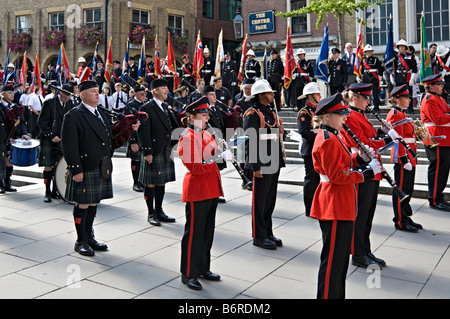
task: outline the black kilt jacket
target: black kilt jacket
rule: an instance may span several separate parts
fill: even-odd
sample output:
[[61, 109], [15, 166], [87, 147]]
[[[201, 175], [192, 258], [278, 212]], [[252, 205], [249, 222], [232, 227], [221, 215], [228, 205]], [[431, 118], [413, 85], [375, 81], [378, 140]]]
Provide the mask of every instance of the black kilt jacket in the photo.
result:
[[62, 106], [58, 96], [59, 95], [47, 100], [43, 103], [41, 111], [38, 118], [37, 123], [40, 129], [40, 139], [46, 139], [50, 140], [57, 136], [61, 138], [61, 132], [64, 115], [65, 113], [74, 107], [72, 99], [66, 103], [64, 107]]
[[110, 116], [100, 109], [98, 110], [103, 119], [103, 123], [81, 103], [76, 107], [65, 114], [62, 126], [62, 149], [68, 168], [73, 175], [83, 172], [91, 171], [99, 167], [105, 156], [112, 157], [114, 151], [112, 141], [111, 123], [109, 121]]

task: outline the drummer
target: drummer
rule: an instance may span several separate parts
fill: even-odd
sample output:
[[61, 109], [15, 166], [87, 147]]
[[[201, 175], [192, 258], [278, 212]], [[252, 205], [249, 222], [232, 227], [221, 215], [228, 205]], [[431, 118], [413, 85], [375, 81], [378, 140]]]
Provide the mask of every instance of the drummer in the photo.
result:
[[[26, 133], [26, 124], [23, 118], [23, 114], [17, 117], [17, 118], [15, 123], [8, 123], [7, 117], [5, 121], [7, 136], [9, 138], [11, 143], [15, 143], [13, 139], [20, 138], [27, 140], [31, 140], [30, 136]], [[0, 174], [2, 175], [2, 179], [0, 183], [0, 193], [9, 192], [15, 192], [18, 190], [11, 186], [11, 177], [13, 170], [13, 165], [10, 161], [8, 157], [5, 157], [5, 166], [4, 174]], [[6, 116], [6, 111], [11, 109], [10, 103], [12, 103], [14, 99], [14, 88], [11, 86], [4, 86], [0, 92], [3, 98], [1, 102], [1, 107], [3, 112]], [[7, 146], [8, 147], [9, 142], [5, 139]]]
[[41, 111], [37, 120], [37, 124], [40, 130], [39, 140], [40, 138], [39, 166], [44, 167], [43, 173], [45, 188], [45, 195], [43, 201], [48, 203], [52, 201], [52, 198], [60, 198], [56, 187], [55, 182], [53, 182], [53, 187], [51, 190], [51, 181], [54, 180], [54, 176], [56, 165], [59, 162], [63, 155], [61, 148], [61, 130], [64, 114], [69, 110], [74, 107], [73, 102], [70, 98], [72, 96], [68, 93], [73, 93], [73, 86], [65, 83], [62, 87], [63, 91], [58, 92], [56, 96], [45, 101], [44, 102]]

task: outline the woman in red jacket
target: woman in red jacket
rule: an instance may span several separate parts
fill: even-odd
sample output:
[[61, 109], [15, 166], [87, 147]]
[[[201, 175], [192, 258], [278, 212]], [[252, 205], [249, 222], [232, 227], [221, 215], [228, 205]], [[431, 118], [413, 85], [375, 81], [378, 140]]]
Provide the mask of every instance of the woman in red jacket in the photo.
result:
[[220, 171], [215, 161], [219, 158], [225, 160], [232, 159], [230, 150], [217, 154], [218, 148], [212, 135], [207, 131], [209, 116], [208, 98], [204, 97], [189, 105], [186, 110], [187, 129], [183, 132], [178, 144], [178, 153], [187, 170], [183, 181], [182, 202], [186, 202], [186, 219], [185, 230], [181, 244], [182, 251], [181, 256], [181, 264], [182, 282], [192, 289], [199, 290], [203, 288], [197, 278], [202, 277], [208, 280], [219, 281], [221, 276], [210, 272], [210, 253], [214, 235], [216, 210], [219, 197], [224, 195], [222, 187]]
[[[394, 216], [393, 221], [397, 230], [417, 233], [419, 229], [423, 228], [420, 224], [414, 223], [410, 217], [413, 213], [409, 203], [414, 189], [414, 185], [416, 160], [406, 149], [401, 143], [395, 143], [396, 146], [391, 149], [391, 160], [394, 164], [394, 177], [396, 185], [405, 193], [410, 197], [401, 201], [396, 192], [392, 193]], [[392, 89], [390, 101], [392, 107], [385, 120], [393, 124], [407, 118], [405, 112], [409, 106], [411, 99], [407, 83]], [[417, 146], [414, 125], [411, 121], [394, 127], [397, 132], [415, 153], [417, 150]]]
[[355, 184], [360, 183], [373, 178], [375, 174], [381, 172], [381, 167], [377, 159], [371, 160], [369, 164], [364, 164], [369, 157], [350, 152], [344, 145], [340, 138], [340, 134], [349, 112], [343, 101], [342, 94], [338, 93], [330, 97], [324, 99], [318, 104], [315, 115], [318, 116], [321, 124], [314, 143], [312, 153], [314, 168], [320, 175], [320, 182], [313, 199], [310, 216], [319, 220], [322, 236], [323, 246], [320, 258], [321, 260], [318, 278], [318, 287], [317, 298], [345, 298], [345, 282], [349, 261], [354, 223], [357, 210], [357, 193]]

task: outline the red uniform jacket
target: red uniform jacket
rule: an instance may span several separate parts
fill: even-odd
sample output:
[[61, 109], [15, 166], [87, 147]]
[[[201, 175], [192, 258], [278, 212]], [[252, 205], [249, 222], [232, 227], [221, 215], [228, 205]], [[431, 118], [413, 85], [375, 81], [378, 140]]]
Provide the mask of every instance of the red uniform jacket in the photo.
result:
[[[416, 136], [415, 133], [414, 124], [408, 121], [407, 123], [400, 125], [394, 127], [396, 131], [408, 144], [415, 153], [417, 150]], [[391, 162], [396, 163], [402, 163], [401, 158], [407, 156], [413, 167], [417, 166], [416, 165], [416, 161], [413, 157], [406, 149], [401, 143], [398, 143], [398, 159], [393, 158], [396, 151], [394, 146], [391, 150]], [[392, 108], [389, 112], [385, 120], [393, 124], [394, 123], [404, 119], [408, 116], [401, 110], [397, 108]]]
[[420, 109], [421, 119], [427, 128], [431, 136], [439, 136], [444, 135], [448, 138], [442, 139], [437, 139], [436, 142], [438, 142], [440, 147], [441, 146], [447, 147], [450, 146], [450, 109], [446, 101], [441, 97], [431, 93], [428, 93], [422, 100]]
[[76, 79], [79, 79], [79, 83], [83, 82], [84, 81], [89, 80], [89, 78], [92, 74], [92, 71], [86, 65], [84, 68], [80, 66], [76, 75], [75, 76]]
[[314, 168], [321, 176], [321, 181], [315, 192], [310, 216], [322, 220], [355, 220], [357, 211], [357, 192], [355, 184], [362, 182], [367, 178], [373, 179], [373, 171], [365, 165], [359, 166], [357, 159], [357, 153], [351, 153], [344, 145], [340, 139], [337, 131], [330, 128], [326, 129], [321, 128], [316, 137], [313, 148], [312, 153]]
[[182, 202], [188, 202], [199, 201], [224, 196], [221, 181], [221, 176], [216, 162], [208, 163], [206, 160], [215, 154], [217, 146], [213, 137], [209, 132], [190, 126], [184, 132], [179, 140], [177, 151], [183, 163], [188, 170], [183, 181], [182, 198]]

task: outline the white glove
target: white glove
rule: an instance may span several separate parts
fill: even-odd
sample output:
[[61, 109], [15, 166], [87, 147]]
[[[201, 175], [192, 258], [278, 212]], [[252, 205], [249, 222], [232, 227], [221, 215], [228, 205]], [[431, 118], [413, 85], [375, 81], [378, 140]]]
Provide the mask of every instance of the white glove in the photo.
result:
[[[366, 162], [370, 162], [371, 160], [367, 154], [361, 150], [359, 152], [359, 156]], [[374, 156], [376, 155], [374, 149], [366, 145], [365, 146], [366, 148], [372, 156]]]
[[413, 170], [412, 169], [412, 166], [411, 162], [409, 162], [404, 165], [404, 169], [408, 170], [409, 171]]
[[400, 138], [400, 135], [394, 130], [396, 129], [390, 129], [387, 134], [393, 139], [391, 140], [394, 140]]
[[369, 164], [368, 164], [373, 171], [375, 175], [382, 172], [382, 167], [380, 163], [377, 159], [374, 159], [370, 161]]
[[389, 132], [390, 128], [383, 124], [381, 124], [381, 130], [385, 133], [387, 134]]
[[416, 75], [414, 72], [411, 76], [409, 83], [409, 86], [413, 86], [415, 85]]
[[222, 157], [224, 161], [231, 161], [233, 159], [233, 155], [230, 150], [225, 150], [225, 151], [221, 153], [221, 157]]
[[395, 83], [395, 79], [393, 75], [394, 74], [390, 74], [390, 80], [391, 84], [395, 86], [396, 82]]
[[361, 78], [358, 76], [356, 76], [356, 78], [357, 82], [361, 82]]
[[297, 75], [295, 72], [293, 75], [292, 73], [292, 80], [296, 79]]

